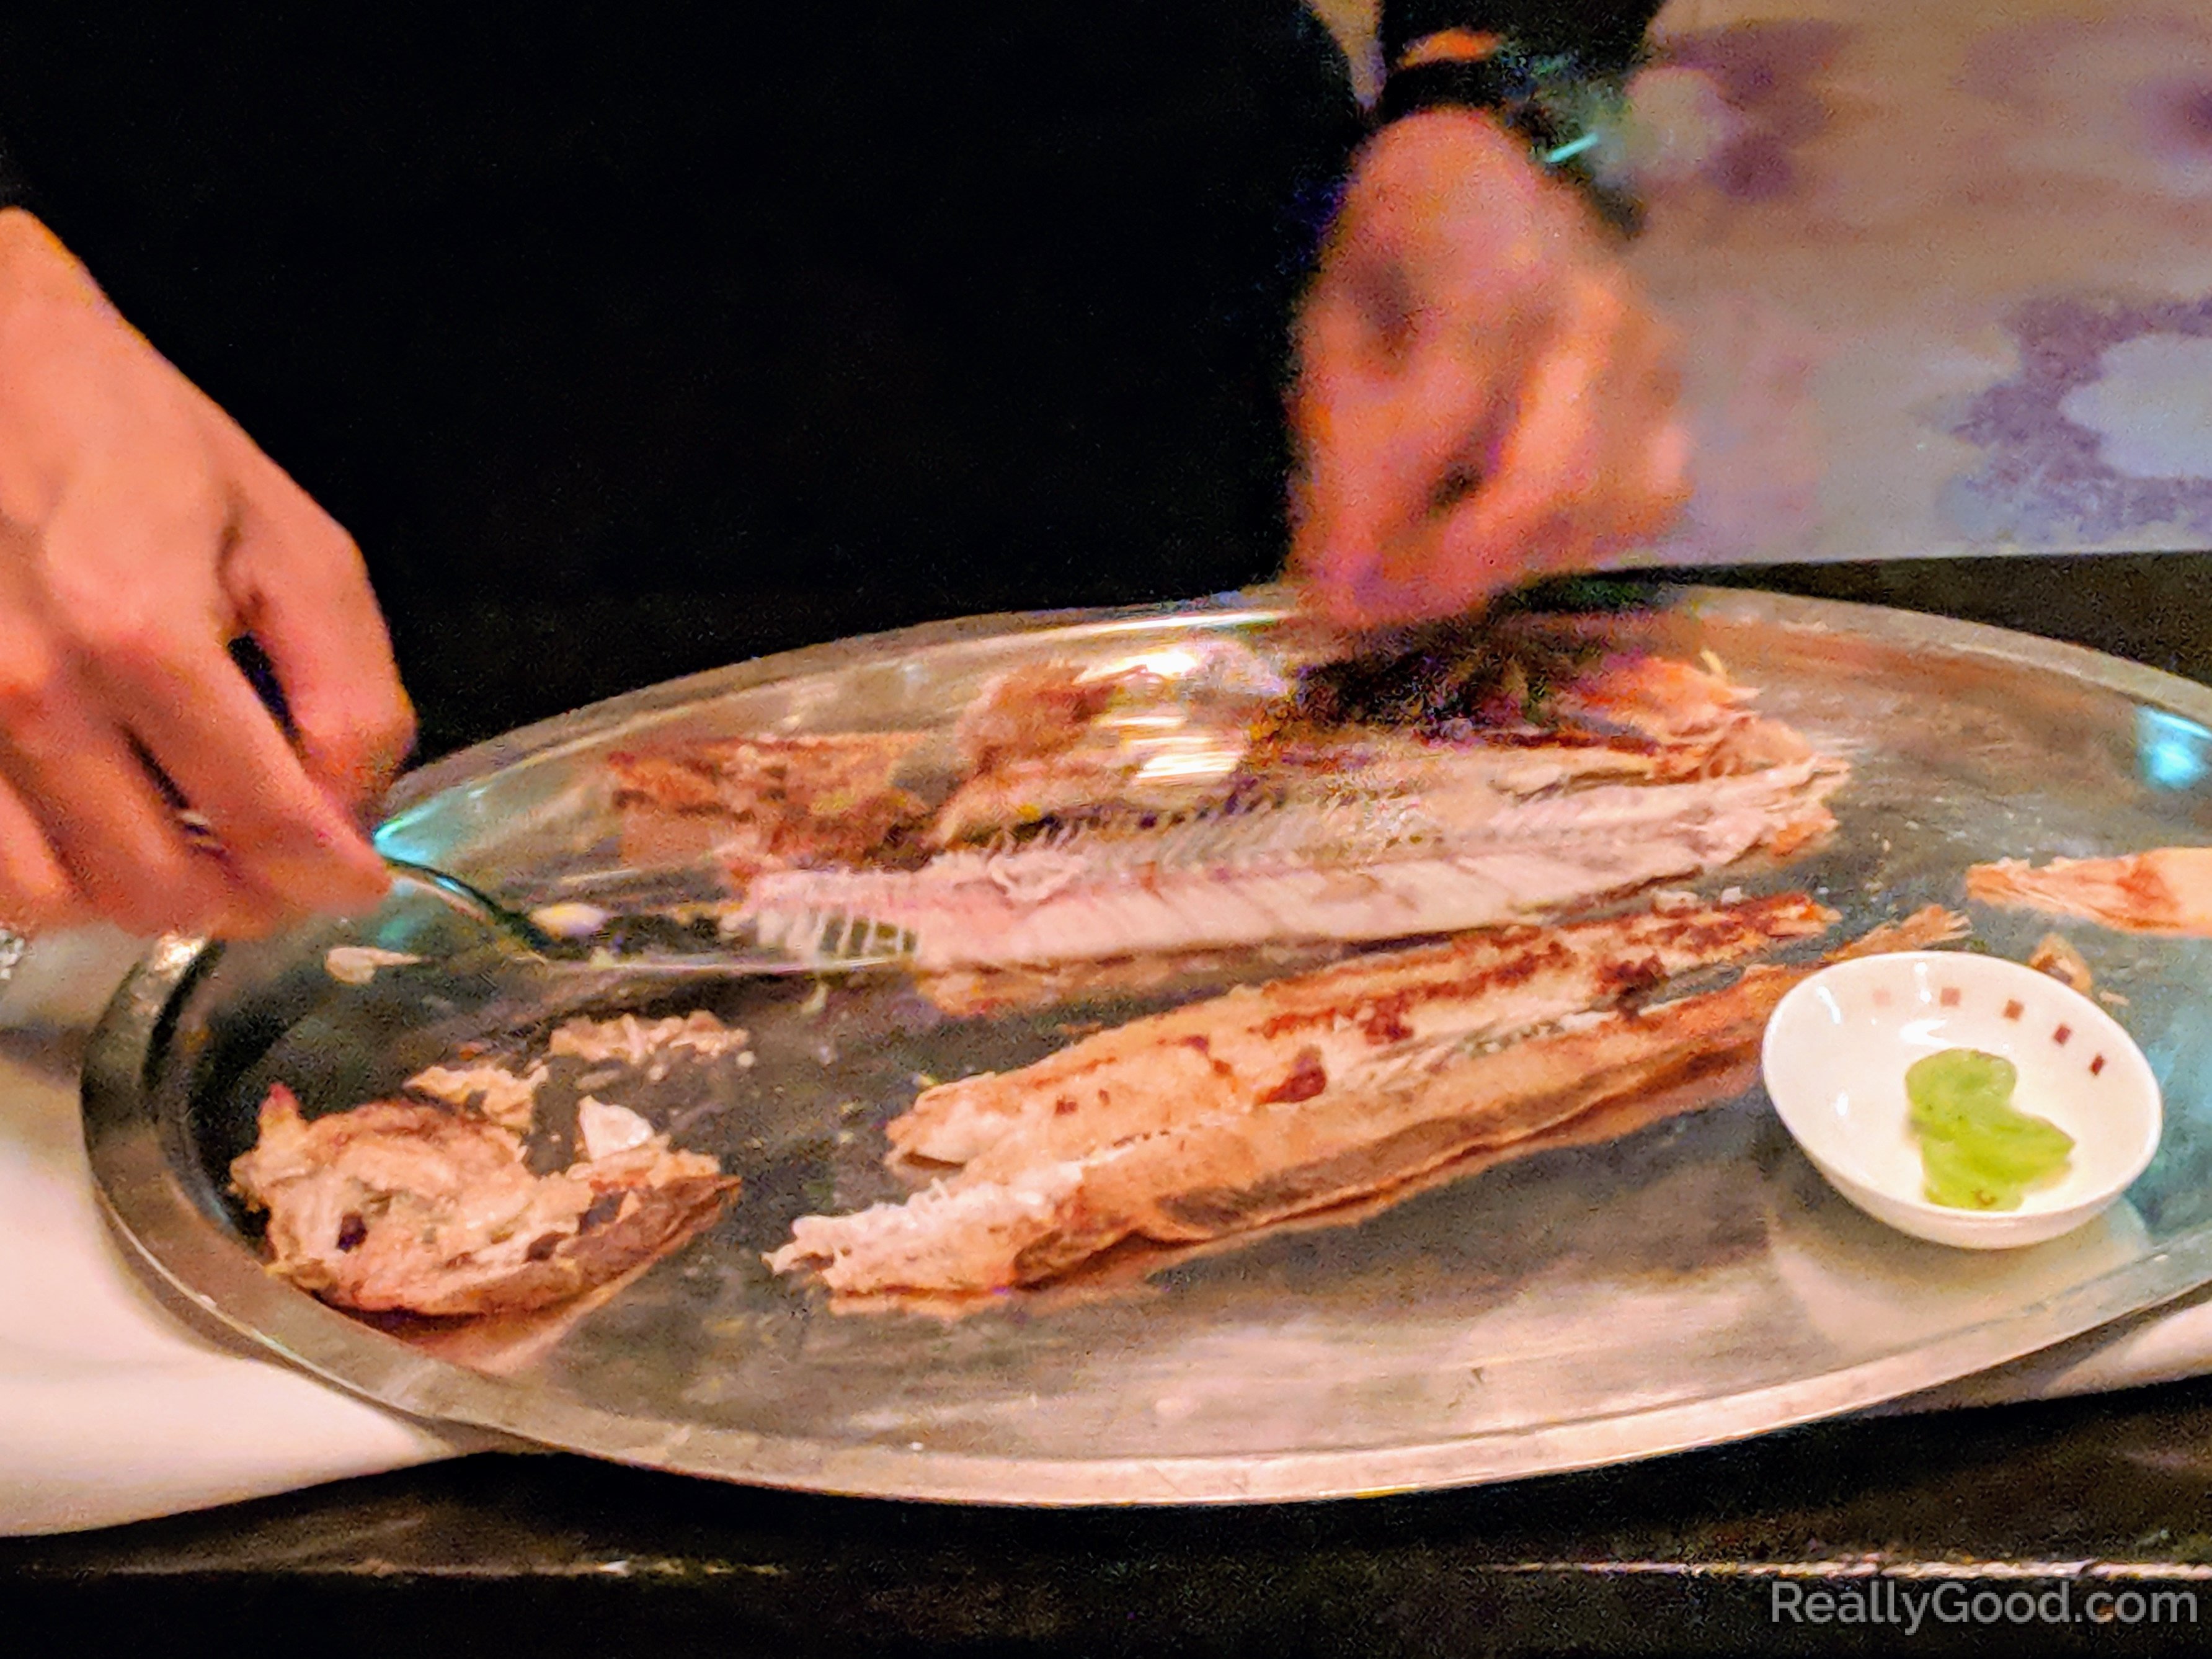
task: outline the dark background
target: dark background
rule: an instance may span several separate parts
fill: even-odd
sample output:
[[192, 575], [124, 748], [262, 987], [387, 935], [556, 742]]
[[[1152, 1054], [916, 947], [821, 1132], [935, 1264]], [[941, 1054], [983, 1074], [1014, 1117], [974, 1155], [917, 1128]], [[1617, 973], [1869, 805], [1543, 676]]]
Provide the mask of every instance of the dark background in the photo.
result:
[[1354, 131], [1340, 54], [1294, 0], [1119, 0], [1085, 6], [1004, 0], [801, 6], [524, 6], [501, 0], [464, 6], [0, 6], [0, 126], [45, 215], [134, 322], [355, 533], [368, 557], [434, 750], [585, 700], [782, 645], [974, 610], [1167, 598], [1222, 590], [1271, 573], [1282, 556], [1285, 323]]

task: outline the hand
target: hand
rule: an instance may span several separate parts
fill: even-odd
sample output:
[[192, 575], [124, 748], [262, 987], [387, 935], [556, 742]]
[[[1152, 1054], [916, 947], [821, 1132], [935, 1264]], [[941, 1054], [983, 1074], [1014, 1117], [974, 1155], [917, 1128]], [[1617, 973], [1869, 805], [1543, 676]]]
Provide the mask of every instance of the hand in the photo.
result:
[[1291, 563], [1321, 611], [1342, 625], [1367, 626], [1459, 612], [1529, 574], [1574, 566], [1661, 529], [1685, 500], [1688, 438], [1674, 416], [1677, 388], [1668, 331], [1650, 311], [1589, 211], [1565, 184], [1543, 176], [1518, 141], [1475, 112], [1431, 111], [1388, 125], [1363, 151], [1299, 325], [1300, 376], [1292, 415], [1304, 459]]
[[[352, 820], [379, 796], [412, 742], [412, 720], [357, 548], [228, 418], [123, 322], [80, 264], [30, 215], [0, 211], [0, 921], [22, 931], [101, 916], [134, 931], [262, 932], [300, 910], [370, 907], [386, 887], [384, 868]], [[273, 664], [295, 726], [296, 749], [227, 652], [228, 641], [252, 635]], [[150, 762], [206, 822], [222, 851], [193, 844], [149, 769]]]

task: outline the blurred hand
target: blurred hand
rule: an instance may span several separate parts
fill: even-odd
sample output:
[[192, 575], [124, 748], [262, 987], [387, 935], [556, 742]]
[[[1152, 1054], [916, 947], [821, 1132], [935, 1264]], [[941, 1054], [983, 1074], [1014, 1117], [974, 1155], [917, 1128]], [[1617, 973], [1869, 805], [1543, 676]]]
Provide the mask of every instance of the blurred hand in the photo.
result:
[[1317, 608], [1342, 625], [1365, 626], [1460, 612], [1529, 575], [1574, 566], [1661, 530], [1685, 500], [1688, 441], [1675, 416], [1677, 386], [1668, 332], [1650, 312], [1591, 214], [1565, 184], [1545, 177], [1518, 140], [1474, 112], [1431, 111], [1391, 123], [1363, 150], [1299, 326], [1301, 370], [1292, 414], [1304, 458], [1291, 564]]
[[[412, 720], [358, 550], [344, 532], [115, 313], [81, 265], [28, 214], [0, 211], [0, 921], [21, 930], [101, 917], [135, 931], [261, 932], [301, 910], [370, 907], [386, 886], [382, 866], [354, 824], [354, 814], [378, 798], [412, 742]], [[227, 652], [229, 641], [250, 634], [272, 662], [296, 729], [295, 748]], [[213, 831], [222, 854], [192, 844], [148, 769], [157, 766]]]

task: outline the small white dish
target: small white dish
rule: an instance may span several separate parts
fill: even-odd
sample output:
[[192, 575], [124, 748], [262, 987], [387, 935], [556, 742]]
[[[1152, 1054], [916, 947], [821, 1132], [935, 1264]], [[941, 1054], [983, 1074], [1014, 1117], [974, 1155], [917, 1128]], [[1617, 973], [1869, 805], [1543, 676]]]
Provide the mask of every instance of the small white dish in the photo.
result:
[[[1765, 1085], [1780, 1116], [1809, 1159], [1844, 1197], [1875, 1218], [1922, 1239], [1971, 1249], [2006, 1249], [2057, 1237], [2091, 1219], [2117, 1199], [2152, 1160], [2163, 1127], [2160, 1089], [2146, 1058], [2127, 1032], [2099, 1006], [2045, 974], [2010, 961], [1965, 952], [1925, 951], [1879, 955], [1830, 965], [1791, 989], [1769, 1018], [1761, 1055]], [[1904, 1073], [1923, 1055], [1953, 1048], [1975, 1048], [2009, 1059], [2018, 1069], [2015, 1106], [2053, 1122], [2075, 1140], [2067, 1170], [2051, 1185], [2027, 1193], [2018, 1210], [1985, 1212], [1938, 1206], [1925, 1199], [1919, 1142], [1911, 1127]]]

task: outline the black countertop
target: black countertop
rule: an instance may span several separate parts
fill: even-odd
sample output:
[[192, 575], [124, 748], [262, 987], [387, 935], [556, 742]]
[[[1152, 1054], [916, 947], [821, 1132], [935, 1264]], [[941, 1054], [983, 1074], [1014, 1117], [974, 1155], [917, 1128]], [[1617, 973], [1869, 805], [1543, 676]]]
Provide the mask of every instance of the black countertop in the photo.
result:
[[[2212, 1620], [2212, 1380], [2070, 1402], [1832, 1423], [1619, 1469], [1459, 1492], [1312, 1505], [1200, 1511], [1002, 1512], [764, 1493], [551, 1456], [487, 1455], [201, 1514], [73, 1536], [0, 1542], [0, 1607], [42, 1616], [79, 1650], [170, 1648], [199, 1635], [310, 1654], [818, 1652], [1459, 1652], [2195, 1651]], [[584, 617], [507, 611], [460, 656], [441, 654], [433, 633], [402, 637], [438, 748], [629, 685], [862, 626], [860, 599], [701, 603], [647, 599]], [[2212, 554], [1721, 573], [1719, 580], [1946, 612], [2071, 639], [2212, 682]], [[547, 648], [588, 636], [589, 652]]]
[[[534, 1654], [964, 1653], [1764, 1653], [1899, 1650], [1912, 1598], [1936, 1595], [1909, 1651], [2199, 1651], [2212, 1602], [2212, 1383], [2185, 1383], [2094, 1400], [1828, 1425], [1620, 1469], [1460, 1492], [1301, 1506], [1194, 1511], [1012, 1512], [793, 1497], [548, 1456], [482, 1456], [203, 1514], [70, 1537], [0, 1543], [0, 1601], [107, 1650], [155, 1650], [179, 1632], [220, 1631], [320, 1656], [514, 1650]], [[1799, 1595], [1873, 1588], [1885, 1625], [1792, 1622]], [[1991, 1589], [2067, 1617], [2029, 1627], [1947, 1620]], [[2095, 1622], [2100, 1592], [2136, 1621]]]

